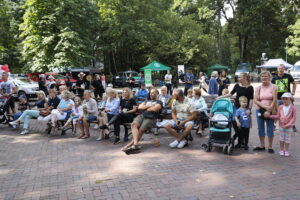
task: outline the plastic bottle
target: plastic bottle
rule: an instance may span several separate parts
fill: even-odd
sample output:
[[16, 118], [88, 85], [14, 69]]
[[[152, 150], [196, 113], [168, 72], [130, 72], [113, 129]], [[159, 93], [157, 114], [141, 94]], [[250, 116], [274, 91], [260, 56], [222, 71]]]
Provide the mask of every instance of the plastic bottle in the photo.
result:
[[154, 142], [153, 143], [155, 147], [159, 147], [160, 145], [158, 138], [158, 136], [155, 136]]

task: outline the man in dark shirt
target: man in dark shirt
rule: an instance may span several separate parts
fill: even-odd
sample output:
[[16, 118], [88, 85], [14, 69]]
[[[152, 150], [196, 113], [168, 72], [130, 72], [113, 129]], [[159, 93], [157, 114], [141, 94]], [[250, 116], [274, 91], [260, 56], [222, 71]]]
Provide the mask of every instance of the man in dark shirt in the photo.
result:
[[188, 68], [187, 72], [184, 76], [184, 95], [187, 96], [187, 92], [188, 90], [193, 88], [193, 86], [194, 76], [192, 72], [192, 68]]
[[[280, 64], [277, 69], [277, 76], [276, 76], [272, 79], [272, 83], [276, 85], [278, 89], [278, 102], [280, 106], [282, 104], [281, 97], [284, 94], [282, 93], [288, 92], [292, 94], [293, 95], [295, 95], [295, 93], [297, 85], [293, 78], [290, 74], [287, 74], [283, 71], [285, 71], [285, 66], [282, 64]], [[291, 92], [290, 84], [294, 85]]]
[[103, 88], [101, 79], [99, 75], [97, 74], [96, 74], [94, 79], [91, 84], [91, 88], [94, 92], [94, 98], [98, 98], [99, 96], [101, 99], [104, 92], [104, 88]]
[[126, 154], [137, 151], [141, 148], [138, 145], [138, 143], [142, 137], [146, 130], [150, 129], [151, 128], [155, 125], [156, 119], [158, 118], [163, 106], [162, 102], [158, 100], [157, 99], [159, 93], [157, 89], [152, 89], [150, 93], [151, 95], [151, 99], [146, 101], [138, 106], [138, 110], [142, 110], [142, 114], [141, 114], [136, 117], [131, 125], [133, 140], [127, 145], [122, 149]]
[[132, 76], [132, 74], [130, 74], [127, 80], [128, 86], [130, 89], [134, 88], [135, 86], [135, 80]]
[[76, 83], [77, 94], [81, 99], [83, 96], [83, 94], [85, 89], [85, 85], [84, 78], [85, 74], [82, 72], [81, 72], [78, 74], [79, 78]]

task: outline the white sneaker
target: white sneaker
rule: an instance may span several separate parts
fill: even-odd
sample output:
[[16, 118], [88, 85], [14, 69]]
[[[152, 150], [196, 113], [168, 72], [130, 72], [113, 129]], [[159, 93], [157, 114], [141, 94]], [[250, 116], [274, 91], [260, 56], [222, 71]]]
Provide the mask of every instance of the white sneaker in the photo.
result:
[[24, 135], [28, 133], [30, 132], [26, 129], [25, 129], [19, 134]]
[[185, 147], [187, 143], [187, 141], [185, 140], [181, 140], [177, 146], [177, 148], [179, 148], [180, 149]]
[[19, 121], [13, 121], [8, 123], [11, 125], [18, 125], [19, 123]]
[[97, 123], [94, 127], [94, 129], [99, 129], [99, 125]]
[[170, 148], [176, 148], [179, 143], [176, 139], [175, 141], [174, 141], [171, 143], [169, 145]]
[[100, 136], [100, 137], [97, 138], [96, 141], [100, 141], [104, 138]]
[[15, 129], [17, 128], [17, 125], [12, 125], [12, 128]]

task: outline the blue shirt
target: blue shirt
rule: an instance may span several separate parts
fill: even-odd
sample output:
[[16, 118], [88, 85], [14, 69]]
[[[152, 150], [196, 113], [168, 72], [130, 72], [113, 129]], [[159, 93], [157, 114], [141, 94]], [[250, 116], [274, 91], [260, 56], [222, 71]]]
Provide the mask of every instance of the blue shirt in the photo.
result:
[[196, 110], [202, 112], [204, 112], [207, 116], [207, 105], [204, 98], [202, 97], [201, 97], [198, 99], [197, 100], [194, 96], [191, 101], [194, 105]]
[[[187, 72], [185, 75], [185, 82], [192, 82], [193, 83], [194, 79], [194, 75], [191, 73]], [[190, 87], [192, 84], [190, 83], [185, 83], [185, 87]]]
[[120, 99], [119, 98], [115, 98], [111, 101], [108, 100], [106, 103], [106, 105], [105, 109], [110, 110], [110, 111], [106, 113], [113, 115], [117, 115], [119, 112], [120, 103]]
[[209, 87], [208, 94], [213, 95], [218, 95], [218, 84], [217, 80], [213, 77], [211, 77], [209, 83]]
[[67, 100], [61, 99], [59, 104], [58, 107], [60, 109], [66, 109], [70, 104], [73, 105], [74, 105], [74, 102], [70, 99], [66, 101]]
[[241, 124], [241, 127], [246, 128], [250, 128], [250, 118], [246, 113], [247, 109], [241, 108], [239, 108], [236, 112], [236, 116]]

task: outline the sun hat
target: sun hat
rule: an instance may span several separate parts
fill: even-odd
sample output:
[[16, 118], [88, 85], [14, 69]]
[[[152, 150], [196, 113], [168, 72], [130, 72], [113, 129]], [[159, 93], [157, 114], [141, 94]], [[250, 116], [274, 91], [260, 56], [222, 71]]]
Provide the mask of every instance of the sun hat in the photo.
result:
[[78, 75], [79, 78], [80, 76], [81, 75], [85, 76], [86, 74], [82, 72], [81, 71]]
[[287, 92], [285, 93], [280, 97], [283, 98], [291, 98], [292, 100], [293, 97], [291, 93]]

